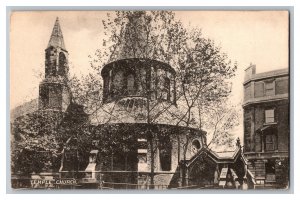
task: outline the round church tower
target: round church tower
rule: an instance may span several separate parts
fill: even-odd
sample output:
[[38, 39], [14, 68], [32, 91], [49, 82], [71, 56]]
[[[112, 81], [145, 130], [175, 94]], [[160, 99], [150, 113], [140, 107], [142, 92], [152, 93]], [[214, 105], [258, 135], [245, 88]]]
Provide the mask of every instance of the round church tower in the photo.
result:
[[125, 30], [121, 36], [121, 44], [117, 45], [110, 57], [110, 63], [103, 67], [101, 74], [104, 81], [104, 88], [103, 99], [104, 103], [116, 101], [130, 109], [138, 107], [144, 107], [146, 103], [146, 99], [153, 101], [167, 102], [176, 105], [175, 73], [175, 70], [170, 65], [152, 58], [151, 55], [152, 47], [147, 42], [147, 35], [149, 35], [146, 26], [146, 15], [145, 11], [136, 11], [127, 14], [128, 21], [126, 25]]
[[108, 64], [103, 68], [101, 74], [104, 81], [104, 87], [103, 102], [108, 103], [114, 101], [122, 101], [122, 99], [130, 97], [132, 100], [131, 106], [139, 106], [139, 98], [148, 98], [152, 101], [166, 101], [172, 104], [176, 104], [175, 75], [175, 71], [172, 67], [165, 63], [159, 61], [147, 59], [133, 58], [127, 58], [125, 59], [118, 60]]
[[[156, 59], [149, 58], [150, 50], [147, 45], [145, 38], [147, 34], [143, 27], [145, 23], [145, 12], [135, 11], [129, 17], [125, 29], [122, 42], [116, 48], [111, 56], [109, 63], [102, 68], [101, 75], [103, 79], [103, 107], [97, 112], [91, 115], [90, 120], [96, 131], [95, 138], [99, 135], [107, 135], [111, 138], [117, 136], [124, 136], [129, 143], [124, 149], [127, 149], [126, 153], [122, 153], [122, 149], [113, 151], [113, 158], [105, 162], [113, 162], [105, 168], [105, 163], [103, 170], [112, 170], [126, 171], [124, 177], [116, 176], [112, 179], [116, 182], [121, 182], [127, 179], [134, 183], [142, 183], [149, 182], [150, 173], [155, 173], [154, 183], [158, 183], [166, 185], [170, 185], [173, 180], [178, 164], [181, 160], [190, 158], [197, 153], [206, 142], [206, 133], [198, 129], [182, 126], [182, 123], [178, 123], [178, 117], [182, 114], [176, 103], [176, 85], [175, 81], [176, 73], [174, 69], [168, 64]], [[139, 175], [132, 175], [127, 171], [137, 171]], [[186, 134], [195, 135], [191, 139], [187, 140]], [[137, 26], [139, 31], [136, 34]], [[119, 148], [118, 144], [115, 148]]]
[[[103, 67], [101, 73], [103, 81], [103, 105], [104, 112], [98, 112], [94, 114], [91, 119], [91, 124], [98, 124], [107, 123], [109, 118], [109, 123], [140, 123], [163, 124], [171, 124], [175, 125], [176, 121], [170, 113], [180, 113], [176, 105], [176, 85], [175, 80], [176, 72], [170, 65], [160, 60], [151, 58], [154, 49], [146, 42], [147, 33], [145, 25], [146, 15], [146, 11], [134, 11], [127, 15], [128, 20], [123, 33], [120, 37], [122, 38], [120, 43], [115, 48], [110, 58], [110, 62]], [[166, 109], [166, 113], [161, 111]]]

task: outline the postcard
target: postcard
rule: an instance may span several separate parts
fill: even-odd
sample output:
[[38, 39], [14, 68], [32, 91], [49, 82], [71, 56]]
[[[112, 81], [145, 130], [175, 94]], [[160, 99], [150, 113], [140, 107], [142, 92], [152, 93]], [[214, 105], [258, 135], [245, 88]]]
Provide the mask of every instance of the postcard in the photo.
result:
[[209, 10], [170, 10], [62, 11], [12, 11], [10, 15], [9, 45], [10, 49], [10, 113], [11, 189], [63, 189], [126, 190], [200, 190], [221, 189], [225, 190], [286, 189], [290, 187], [290, 156], [289, 41], [289, 10], [283, 10]]

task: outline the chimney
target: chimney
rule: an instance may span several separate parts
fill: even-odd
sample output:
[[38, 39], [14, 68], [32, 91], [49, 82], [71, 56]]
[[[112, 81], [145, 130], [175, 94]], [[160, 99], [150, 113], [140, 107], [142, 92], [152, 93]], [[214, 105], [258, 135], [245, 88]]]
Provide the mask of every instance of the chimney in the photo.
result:
[[245, 69], [245, 75], [244, 79], [245, 81], [251, 78], [252, 76], [252, 75], [256, 74], [256, 65], [251, 63], [250, 62], [250, 66]]

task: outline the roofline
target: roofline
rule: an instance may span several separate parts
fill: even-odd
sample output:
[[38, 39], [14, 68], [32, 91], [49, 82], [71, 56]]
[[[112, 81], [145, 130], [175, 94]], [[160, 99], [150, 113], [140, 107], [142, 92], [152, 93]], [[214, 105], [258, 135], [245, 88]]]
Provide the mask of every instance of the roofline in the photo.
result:
[[234, 162], [236, 161], [237, 157], [241, 152], [241, 148], [239, 147], [237, 148], [236, 148], [234, 153], [232, 157], [221, 157], [217, 154], [218, 153], [213, 151], [209, 149], [208, 149], [211, 153], [215, 155], [217, 159], [218, 158], [220, 160], [225, 160], [223, 161], [228, 160], [232, 160]]
[[278, 77], [283, 76], [289, 76], [289, 69], [287, 68], [281, 68], [283, 69], [274, 70], [266, 72], [259, 73], [255, 74], [252, 74], [251, 77], [243, 82], [243, 85], [245, 85], [250, 82], [253, 81], [261, 80], [265, 79]]
[[286, 94], [275, 95], [271, 97], [262, 97], [252, 98], [244, 102], [242, 105], [243, 108], [247, 106], [257, 104], [271, 102], [283, 101], [284, 100], [289, 100], [289, 93], [284, 93]]
[[125, 58], [127, 59], [123, 59], [117, 60], [106, 64], [106, 66], [105, 64], [101, 70], [101, 75], [103, 76], [104, 71], [105, 71], [115, 63], [116, 63], [127, 61], [135, 62], [140, 61], [149, 61], [162, 64], [161, 66], [163, 66], [173, 73], [175, 76], [176, 72], [175, 69], [168, 64], [164, 62], [152, 59], [146, 58]]
[[204, 152], [210, 154], [209, 157], [215, 162], [219, 164], [222, 163], [232, 163], [236, 162], [237, 159], [240, 154], [244, 160], [242, 161], [245, 163], [247, 163], [244, 156], [241, 155], [243, 155], [240, 147], [238, 148], [236, 148], [234, 155], [231, 157], [225, 157], [223, 158], [219, 156], [213, 151], [209, 149], [206, 147], [202, 147], [197, 154], [194, 155], [188, 162], [187, 166], [191, 165], [198, 157], [200, 155], [204, 153]]
[[65, 44], [62, 31], [60, 24], [59, 19], [57, 16], [53, 27], [52, 30], [48, 44], [46, 50], [50, 47], [52, 46], [56, 48], [59, 47], [66, 50]]
[[147, 123], [105, 123], [103, 124], [94, 125], [92, 123], [91, 126], [96, 126], [94, 127], [103, 126], [107, 126], [124, 125], [144, 125], [161, 126], [167, 126], [171, 127], [176, 128], [180, 127], [181, 128], [192, 130], [200, 132], [206, 136], [207, 134], [207, 132], [201, 129], [190, 127], [175, 125], [168, 124], [156, 123], [149, 123], [151, 124]]

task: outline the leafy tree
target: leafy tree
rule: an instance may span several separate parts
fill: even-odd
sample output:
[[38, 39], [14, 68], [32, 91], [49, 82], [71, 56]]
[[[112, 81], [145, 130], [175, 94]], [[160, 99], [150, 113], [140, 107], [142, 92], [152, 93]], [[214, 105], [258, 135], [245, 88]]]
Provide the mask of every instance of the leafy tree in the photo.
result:
[[[136, 148], [136, 135], [124, 134], [101, 134], [107, 132], [105, 125], [109, 125], [112, 120], [117, 119], [122, 121], [119, 116], [114, 115], [115, 107], [107, 105], [103, 100], [103, 90], [101, 70], [108, 63], [125, 58], [142, 58], [145, 65], [152, 66], [155, 60], [167, 63], [176, 70], [176, 98], [178, 110], [174, 111], [174, 104], [152, 99], [151, 95], [153, 91], [148, 79], [138, 80], [141, 84], [146, 109], [142, 116], [134, 116], [146, 119], [147, 129], [145, 135], [150, 143], [151, 165], [150, 177], [152, 186], [154, 182], [154, 156], [158, 147], [162, 145], [157, 143], [157, 138], [169, 138], [157, 135], [157, 131], [153, 131], [150, 127], [155, 124], [162, 115], [167, 113], [175, 122], [177, 126], [194, 127], [203, 128], [207, 117], [212, 105], [216, 105], [228, 97], [231, 91], [230, 79], [235, 75], [236, 67], [213, 41], [203, 37], [199, 29], [188, 30], [181, 22], [175, 19], [175, 14], [170, 11], [117, 11], [113, 13], [109, 13], [106, 19], [102, 21], [104, 29], [105, 36], [100, 47], [91, 58], [91, 73], [79, 78], [75, 76], [69, 79], [69, 84], [72, 91], [72, 101], [73, 109], [68, 110], [61, 120], [54, 120], [56, 129], [51, 129], [55, 142], [44, 144], [43, 149], [59, 154], [66, 145], [70, 138], [75, 138], [77, 142], [77, 152], [90, 152], [92, 140], [98, 140], [101, 147], [101, 152], [104, 156], [113, 158], [114, 151], [123, 151], [127, 154], [129, 148]], [[27, 123], [35, 119], [24, 119], [21, 128], [19, 124], [15, 130], [28, 141], [37, 139], [43, 141], [51, 141], [50, 134], [44, 134], [39, 137], [40, 131], [36, 131], [45, 125]], [[108, 116], [105, 121], [101, 121], [102, 127], [90, 127], [86, 114], [95, 115], [104, 113]], [[228, 124], [214, 132], [215, 138], [222, 138], [234, 124]], [[186, 134], [186, 140], [181, 140], [178, 136], [178, 143], [183, 143], [184, 149], [184, 160], [188, 144], [196, 134], [191, 132]], [[24, 130], [35, 127], [35, 134], [23, 134]], [[16, 149], [24, 149], [29, 145], [24, 142]], [[33, 151], [35, 147], [33, 140], [28, 147]], [[128, 116], [136, 114], [127, 111]], [[97, 129], [101, 129], [103, 133], [97, 133]], [[221, 140], [213, 139], [212, 143]], [[22, 126], [29, 126], [26, 129]], [[217, 112], [212, 116], [217, 116]]]
[[[107, 38], [103, 39], [103, 47], [96, 51], [96, 55], [91, 62], [91, 66], [97, 71], [101, 70], [102, 66], [109, 62], [125, 58], [141, 58], [147, 60], [150, 67], [152, 60], [158, 60], [169, 64], [176, 70], [177, 76], [177, 99], [180, 113], [175, 113], [170, 109], [171, 105], [164, 105], [151, 101], [151, 91], [147, 87], [147, 80], [145, 81], [144, 88], [147, 108], [145, 112], [145, 116], [148, 124], [154, 123], [157, 118], [165, 112], [168, 112], [176, 121], [178, 126], [194, 127], [203, 128], [204, 115], [202, 113], [208, 112], [208, 105], [214, 104], [225, 99], [231, 92], [231, 84], [230, 80], [235, 74], [237, 66], [231, 63], [226, 54], [221, 51], [221, 47], [215, 45], [213, 41], [203, 37], [200, 29], [187, 30], [180, 21], [175, 20], [175, 13], [168, 11], [118, 11], [113, 14], [109, 13], [107, 19], [103, 20], [104, 30]], [[154, 165], [153, 161], [156, 147], [154, 138], [156, 138], [155, 133], [149, 131], [149, 139], [151, 147], [151, 182], [153, 185]], [[186, 134], [186, 140], [177, 142], [184, 143], [184, 156], [185, 156], [189, 142], [195, 136], [192, 134]], [[216, 131], [218, 135], [222, 135], [221, 131]], [[215, 138], [212, 142], [216, 142]]]
[[11, 147], [12, 167], [12, 172], [22, 172], [26, 174], [33, 172], [39, 172], [43, 170], [47, 170], [52, 168], [52, 163], [56, 168], [59, 162], [61, 145], [58, 137], [57, 136], [57, 126], [60, 121], [63, 117], [59, 113], [51, 112], [47, 113], [38, 111], [20, 117], [16, 119], [12, 125], [12, 138], [13, 138]]
[[[104, 53], [104, 55], [111, 55], [109, 60], [116, 60], [125, 57], [137, 57], [161, 60], [169, 64], [176, 69], [177, 73], [178, 97], [179, 104], [184, 104], [183, 108], [184, 112], [176, 115], [178, 119], [177, 125], [184, 123], [187, 127], [196, 123], [194, 115], [195, 109], [198, 109], [200, 113], [205, 111], [206, 105], [227, 97], [231, 91], [231, 84], [230, 79], [235, 75], [236, 65], [231, 63], [226, 54], [222, 52], [220, 47], [215, 45], [213, 41], [203, 37], [200, 29], [193, 29], [190, 33], [183, 27], [182, 23], [174, 19], [174, 13], [170, 12], [138, 12], [134, 11], [130, 12], [116, 12], [116, 18], [108, 19], [108, 23], [104, 21], [104, 26], [107, 30], [106, 35], [110, 35], [109, 40], [104, 40], [105, 44], [110, 43], [111, 45], [108, 49], [113, 51]], [[202, 129], [201, 122], [201, 117], [198, 118], [198, 127]]]
[[[209, 112], [205, 113], [206, 117], [205, 115], [206, 120], [205, 124], [206, 129], [211, 131], [211, 139], [209, 143], [206, 145], [211, 146], [217, 146], [230, 147], [234, 146], [234, 137], [232, 136], [232, 132], [239, 124], [239, 120], [242, 114], [238, 112], [237, 106], [231, 105], [229, 100], [225, 99], [221, 99], [221, 101], [216, 102], [208, 108]], [[208, 119], [214, 119], [212, 120], [207, 120]]]
[[[174, 20], [174, 13], [167, 11], [117, 11], [114, 15], [108, 14], [108, 19], [103, 21], [105, 33], [108, 37], [102, 41], [107, 51], [97, 50], [96, 60], [93, 60], [92, 65], [93, 66], [97, 65], [101, 67], [95, 70], [100, 71], [105, 62], [109, 62], [125, 58], [139, 58], [144, 60], [144, 65], [153, 66], [153, 60], [165, 61], [163, 62], [167, 63], [171, 62], [172, 56], [176, 50], [175, 47], [180, 50], [180, 48], [173, 38], [175, 35], [176, 29], [180, 23]], [[149, 80], [145, 79], [140, 79], [139, 82], [142, 88], [143, 94], [141, 94], [145, 99], [145, 111], [142, 116], [134, 116], [144, 118], [147, 124], [150, 125], [154, 123], [164, 111], [169, 109], [172, 105], [167, 103], [166, 104], [159, 101], [153, 101], [151, 96], [152, 90], [149, 86]], [[146, 132], [147, 138], [150, 144], [151, 160], [151, 185], [154, 185], [154, 156], [158, 145], [157, 142], [157, 133], [148, 128]], [[137, 70], [138, 77], [142, 77], [142, 70]], [[133, 115], [134, 113], [127, 112], [127, 115]], [[112, 109], [109, 113], [113, 113]]]

